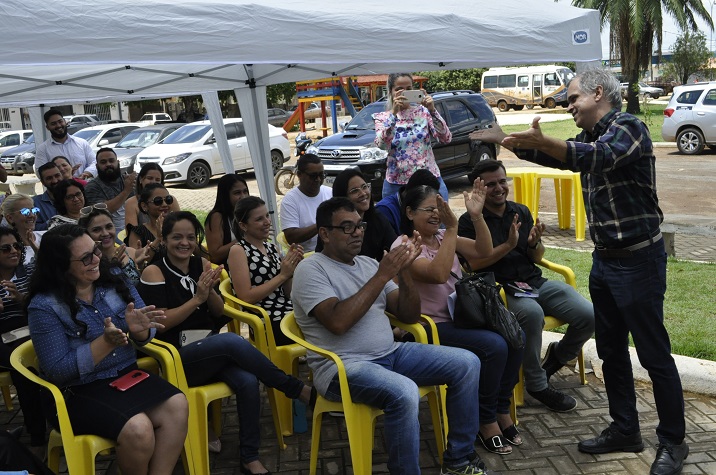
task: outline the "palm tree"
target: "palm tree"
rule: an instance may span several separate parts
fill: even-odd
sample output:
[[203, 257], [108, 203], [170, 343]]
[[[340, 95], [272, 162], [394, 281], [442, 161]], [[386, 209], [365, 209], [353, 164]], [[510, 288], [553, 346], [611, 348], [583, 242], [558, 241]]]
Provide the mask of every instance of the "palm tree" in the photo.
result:
[[600, 12], [602, 28], [609, 22], [611, 28], [613, 41], [617, 43], [621, 61], [622, 73], [630, 85], [627, 103], [627, 112], [636, 113], [640, 111], [637, 92], [633, 86], [639, 81], [641, 72], [649, 67], [655, 39], [657, 44], [657, 54], [661, 56], [662, 40], [662, 11], [671, 16], [683, 31], [698, 29], [694, 14], [707, 21], [708, 25], [713, 29], [713, 21], [701, 0], [572, 0], [572, 4], [578, 7], [595, 9]]

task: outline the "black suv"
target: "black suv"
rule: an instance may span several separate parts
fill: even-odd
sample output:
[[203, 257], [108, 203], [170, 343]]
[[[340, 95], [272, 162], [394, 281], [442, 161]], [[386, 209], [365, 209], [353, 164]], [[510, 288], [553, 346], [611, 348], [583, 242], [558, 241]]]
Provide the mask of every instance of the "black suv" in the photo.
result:
[[[490, 127], [497, 122], [493, 111], [481, 94], [470, 91], [447, 91], [432, 94], [437, 110], [446, 121], [452, 134], [452, 141], [446, 145], [433, 140], [433, 152], [444, 181], [470, 173], [478, 161], [489, 159], [495, 159], [499, 151], [494, 144], [471, 141], [467, 136], [476, 129]], [[366, 106], [348, 123], [343, 132], [325, 138], [311, 145], [306, 152], [320, 156], [328, 177], [325, 182], [329, 186], [337, 174], [349, 167], [358, 167], [362, 172], [366, 181], [371, 183], [374, 201], [380, 200], [385, 173], [387, 152], [375, 146], [375, 126], [372, 114], [386, 110], [386, 103], [383, 99]]]

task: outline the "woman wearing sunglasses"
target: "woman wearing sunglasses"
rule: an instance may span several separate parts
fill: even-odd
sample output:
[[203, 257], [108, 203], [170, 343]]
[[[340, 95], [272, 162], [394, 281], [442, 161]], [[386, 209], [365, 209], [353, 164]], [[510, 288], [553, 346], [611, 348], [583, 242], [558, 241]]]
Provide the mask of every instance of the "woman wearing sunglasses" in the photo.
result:
[[46, 443], [46, 426], [40, 394], [40, 388], [13, 369], [10, 364], [10, 355], [15, 348], [29, 339], [29, 334], [27, 318], [23, 307], [29, 284], [30, 277], [34, 269], [34, 262], [24, 266], [25, 247], [17, 230], [0, 225], [0, 295], [2, 299], [0, 306], [0, 333], [2, 337], [0, 344], [0, 365], [3, 371], [10, 371], [13, 383], [17, 391], [18, 398], [24, 417], [24, 424], [30, 436], [31, 451], [40, 458], [44, 458]]
[[81, 216], [78, 223], [98, 245], [102, 252], [102, 256], [111, 264], [120, 269], [135, 287], [139, 284], [141, 271], [147, 263], [148, 257], [151, 252], [148, 245], [138, 249], [128, 247], [124, 244], [117, 245], [116, 238], [116, 230], [110, 214], [105, 203], [99, 203], [83, 208], [80, 213]]
[[84, 186], [78, 181], [74, 179], [68, 180], [65, 179], [59, 182], [53, 189], [53, 201], [58, 214], [48, 220], [48, 230], [60, 224], [76, 224], [80, 216], [80, 211], [85, 205]]
[[[164, 172], [160, 165], [156, 163], [147, 163], [142, 166], [136, 180], [135, 189], [135, 195], [128, 198], [125, 204], [125, 228], [128, 235], [132, 228], [149, 221], [147, 215], [141, 212], [139, 208], [138, 199], [142, 192], [145, 186], [154, 183], [164, 184]], [[171, 211], [180, 211], [179, 201], [175, 197], [171, 207]]]
[[150, 259], [154, 257], [159, 251], [162, 244], [161, 235], [161, 231], [164, 217], [170, 212], [174, 199], [163, 185], [156, 183], [145, 186], [138, 200], [140, 210], [148, 219], [146, 223], [132, 228], [128, 233], [128, 237], [125, 243], [139, 249], [149, 244], [150, 254]]
[[109, 384], [136, 369], [136, 350], [129, 340], [140, 346], [152, 339], [165, 320], [163, 311], [145, 305], [134, 287], [126, 284], [124, 279], [112, 272], [97, 244], [77, 225], [64, 224], [49, 230], [44, 237], [46, 246], [39, 249], [36, 268], [30, 282], [27, 310], [29, 329], [43, 377], [63, 389], [68, 414], [75, 434], [91, 434], [117, 441], [116, 456], [121, 473], [171, 475], [178, 459], [187, 433], [188, 406], [186, 398], [178, 389], [153, 373], [126, 391], [118, 391]]
[[25, 253], [24, 264], [28, 264], [32, 261], [39, 247], [42, 236], [45, 231], [35, 231], [35, 225], [40, 208], [36, 208], [31, 197], [24, 194], [16, 193], [6, 197], [2, 204], [2, 212], [8, 222], [19, 234], [25, 247]]

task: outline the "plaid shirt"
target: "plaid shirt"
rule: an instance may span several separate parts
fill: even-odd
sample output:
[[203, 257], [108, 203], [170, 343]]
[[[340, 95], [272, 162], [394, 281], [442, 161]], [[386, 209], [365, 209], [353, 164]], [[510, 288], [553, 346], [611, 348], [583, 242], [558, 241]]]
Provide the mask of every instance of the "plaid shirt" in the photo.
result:
[[664, 216], [657, 203], [655, 159], [650, 134], [645, 124], [632, 115], [614, 109], [600, 119], [592, 132], [582, 131], [576, 138], [567, 141], [567, 156], [566, 164], [535, 150], [514, 150], [520, 158], [546, 166], [580, 172], [586, 211], [592, 240], [597, 244], [610, 248], [621, 248], [640, 242], [657, 232]]

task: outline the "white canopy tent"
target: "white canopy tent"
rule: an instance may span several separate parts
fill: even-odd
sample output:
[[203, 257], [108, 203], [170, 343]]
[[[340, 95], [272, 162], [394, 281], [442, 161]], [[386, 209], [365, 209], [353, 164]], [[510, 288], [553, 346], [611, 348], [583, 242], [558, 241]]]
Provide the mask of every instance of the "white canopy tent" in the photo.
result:
[[53, 104], [126, 101], [202, 93], [227, 171], [233, 170], [215, 91], [233, 89], [239, 102], [261, 194], [273, 211], [276, 207], [271, 168], [267, 122], [266, 85], [335, 76], [380, 74], [403, 71], [454, 69], [568, 61], [596, 64], [602, 58], [598, 11], [581, 9], [551, 0], [504, 0], [496, 2], [405, 0], [371, 0], [348, 2], [321, 0], [117, 0], [110, 2], [94, 0], [65, 0], [55, 3], [38, 0], [3, 0], [0, 4], [0, 23], [4, 41], [0, 53], [0, 106], [32, 106], [31, 117], [38, 140], [45, 135], [41, 112]]

